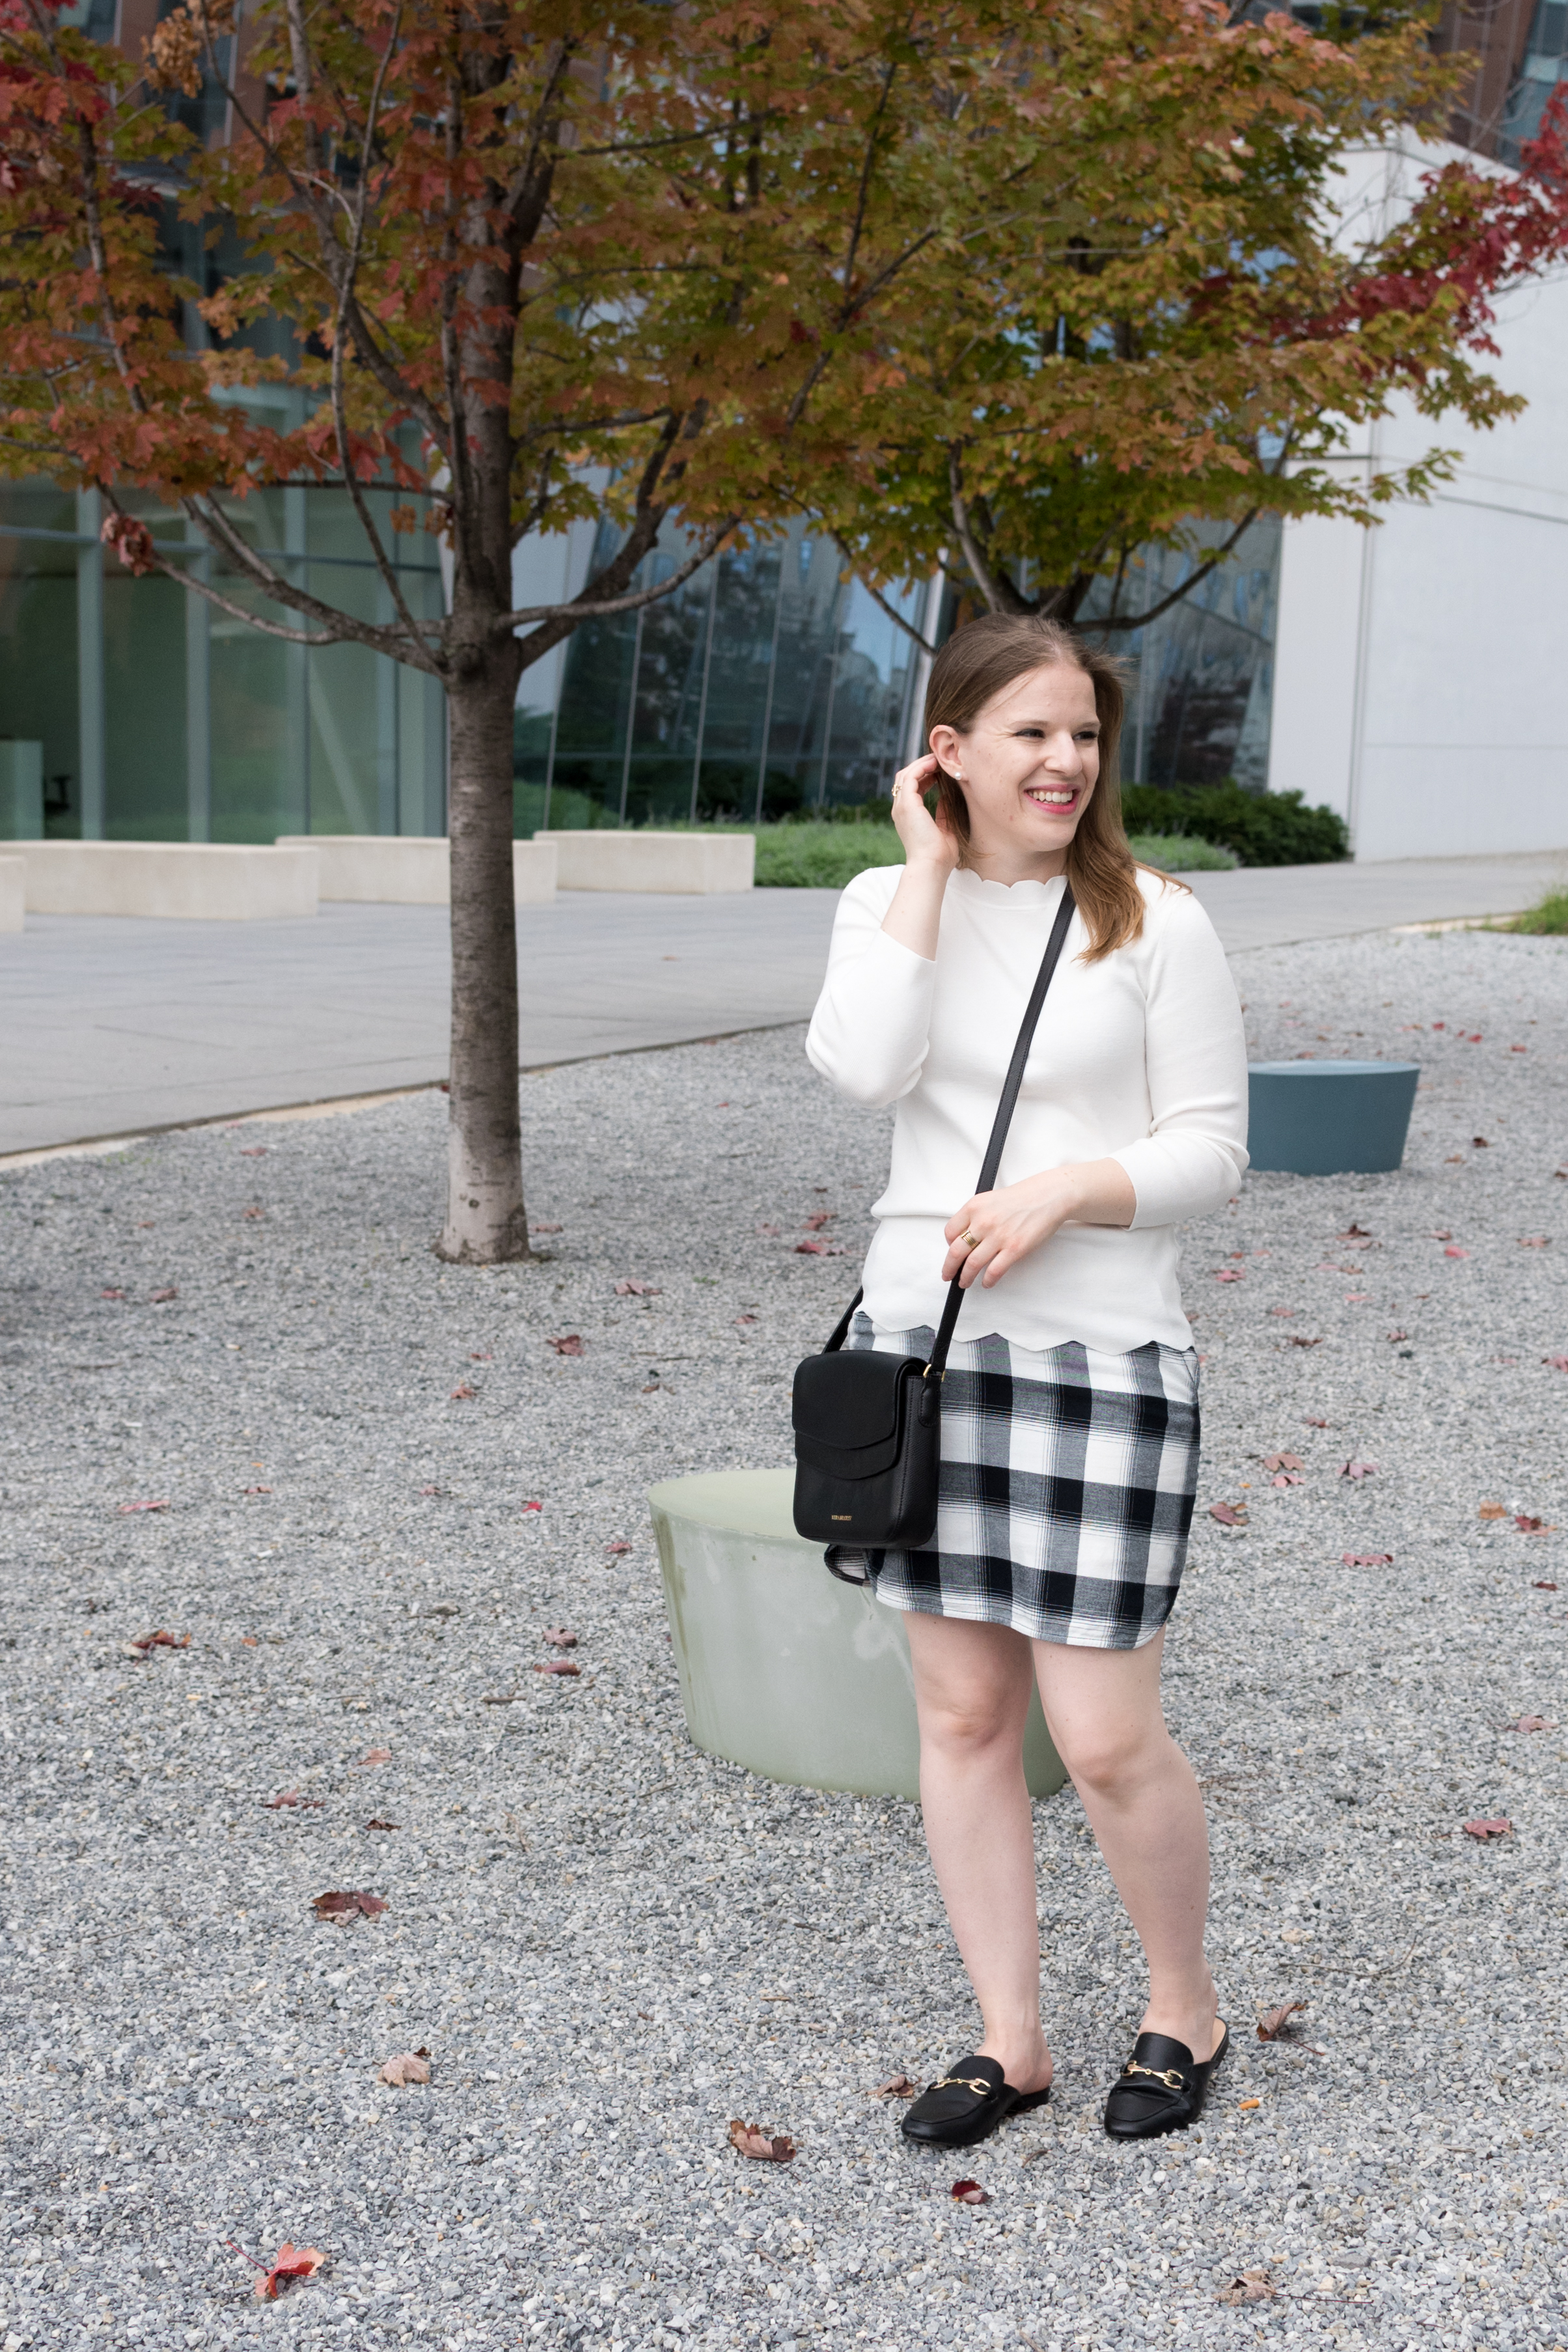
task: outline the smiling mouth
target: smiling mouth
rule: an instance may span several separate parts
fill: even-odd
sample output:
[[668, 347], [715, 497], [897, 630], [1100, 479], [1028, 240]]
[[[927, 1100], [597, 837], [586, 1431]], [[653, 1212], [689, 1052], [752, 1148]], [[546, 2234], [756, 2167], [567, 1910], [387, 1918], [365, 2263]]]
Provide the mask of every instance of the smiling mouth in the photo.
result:
[[1026, 788], [1026, 795], [1035, 804], [1054, 812], [1069, 810], [1073, 806], [1078, 797], [1078, 788], [1046, 789], [1037, 788]]

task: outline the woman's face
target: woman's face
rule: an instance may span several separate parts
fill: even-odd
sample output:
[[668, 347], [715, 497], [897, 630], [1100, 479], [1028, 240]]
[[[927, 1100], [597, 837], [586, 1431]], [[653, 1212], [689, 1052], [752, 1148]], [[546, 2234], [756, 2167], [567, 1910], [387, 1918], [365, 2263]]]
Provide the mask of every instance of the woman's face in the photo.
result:
[[1058, 872], [1099, 777], [1101, 731], [1092, 678], [1074, 666], [1054, 662], [1021, 676], [983, 706], [968, 731], [940, 726], [931, 730], [930, 744], [942, 766], [961, 780], [967, 805], [970, 831], [969, 862], [982, 868], [988, 862]]

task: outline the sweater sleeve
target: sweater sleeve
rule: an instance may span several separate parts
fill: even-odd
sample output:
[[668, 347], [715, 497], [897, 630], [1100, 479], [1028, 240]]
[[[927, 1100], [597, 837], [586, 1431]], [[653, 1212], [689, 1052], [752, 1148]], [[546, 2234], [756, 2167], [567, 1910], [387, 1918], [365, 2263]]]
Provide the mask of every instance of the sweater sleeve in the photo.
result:
[[883, 1108], [909, 1093], [919, 1080], [926, 1055], [936, 965], [893, 940], [881, 927], [903, 868], [877, 868], [856, 877], [842, 893], [836, 915], [825, 980], [809, 1030], [806, 1049], [810, 1063], [846, 1097], [863, 1106]]
[[1151, 948], [1146, 992], [1146, 1074], [1151, 1109], [1150, 1135], [1113, 1153], [1131, 1180], [1137, 1198], [1133, 1228], [1167, 1225], [1217, 1210], [1238, 1190], [1247, 1167], [1248, 1079], [1244, 1024], [1225, 954], [1207, 916], [1195, 897], [1166, 887], [1162, 902], [1150, 907]]

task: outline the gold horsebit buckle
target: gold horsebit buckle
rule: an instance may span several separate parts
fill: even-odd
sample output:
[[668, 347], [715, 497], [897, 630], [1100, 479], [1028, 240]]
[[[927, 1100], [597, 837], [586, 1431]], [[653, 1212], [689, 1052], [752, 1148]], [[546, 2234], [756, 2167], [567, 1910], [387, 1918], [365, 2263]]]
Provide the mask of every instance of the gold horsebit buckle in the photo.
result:
[[958, 2078], [947, 2077], [929, 2086], [934, 2093], [946, 2087], [962, 2087], [969, 2090], [980, 2096], [989, 2096], [995, 2087], [983, 2078]]
[[1178, 2092], [1188, 2088], [1186, 2078], [1177, 2069], [1156, 2070], [1151, 2069], [1134, 2061], [1129, 2061], [1122, 2070], [1124, 2075], [1143, 2075], [1160, 2082], [1173, 2091]]

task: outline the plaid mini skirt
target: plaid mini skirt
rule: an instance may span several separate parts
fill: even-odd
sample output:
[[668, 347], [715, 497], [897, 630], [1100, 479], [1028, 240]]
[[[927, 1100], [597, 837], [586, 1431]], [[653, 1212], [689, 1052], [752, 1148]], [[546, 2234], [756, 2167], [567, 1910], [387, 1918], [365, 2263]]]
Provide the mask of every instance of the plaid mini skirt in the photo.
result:
[[[1008, 1625], [1034, 1640], [1106, 1649], [1138, 1648], [1159, 1632], [1174, 1604], [1185, 1560], [1197, 1484], [1200, 1429], [1197, 1353], [1153, 1342], [1124, 1354], [1103, 1353], [1072, 1341], [1038, 1352], [993, 1335], [951, 1348], [943, 1385], [938, 1514], [934, 1545], [919, 1550], [835, 1550], [830, 1564], [849, 1581], [871, 1581], [877, 1600], [904, 1610]], [[935, 1339], [931, 1328], [878, 1332], [862, 1310], [854, 1317], [846, 1346], [927, 1358]]]

